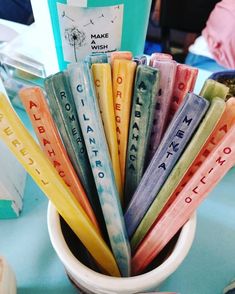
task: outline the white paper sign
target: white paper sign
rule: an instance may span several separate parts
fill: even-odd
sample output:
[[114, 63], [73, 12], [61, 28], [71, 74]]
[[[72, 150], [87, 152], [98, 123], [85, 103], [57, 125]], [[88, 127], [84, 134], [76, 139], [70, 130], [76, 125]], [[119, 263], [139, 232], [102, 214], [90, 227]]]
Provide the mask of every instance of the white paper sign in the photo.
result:
[[63, 51], [65, 61], [70, 62], [75, 62], [79, 59], [82, 59], [89, 54], [94, 53], [107, 53], [109, 56], [111, 52], [119, 50], [121, 45], [123, 17], [123, 5], [89, 8], [85, 8], [57, 3], [58, 12]]
[[87, 7], [87, 0], [67, 0], [67, 5], [76, 6], [83, 7]]

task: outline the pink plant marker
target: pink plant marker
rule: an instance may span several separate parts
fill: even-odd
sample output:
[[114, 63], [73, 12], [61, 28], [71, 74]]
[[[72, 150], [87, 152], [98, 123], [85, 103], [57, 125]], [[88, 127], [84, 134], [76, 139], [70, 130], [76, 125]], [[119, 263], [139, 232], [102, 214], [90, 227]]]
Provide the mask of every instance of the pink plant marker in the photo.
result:
[[157, 53], [152, 53], [150, 57], [149, 65], [152, 66], [153, 66], [153, 62], [156, 60], [171, 60], [173, 59], [172, 55], [166, 53], [162, 53], [156, 52]]
[[176, 62], [172, 60], [154, 60], [153, 66], [159, 69], [160, 73], [159, 88], [158, 93], [156, 97], [157, 102], [155, 107], [153, 123], [151, 134], [147, 163], [150, 162], [160, 143], [164, 132], [170, 104], [170, 100], [171, 100], [176, 70]]
[[174, 201], [165, 212], [163, 216], [153, 225], [149, 233], [138, 248], [132, 260], [132, 274], [136, 275], [142, 272], [146, 267], [158, 254], [171, 239], [186, 222], [197, 208], [201, 202], [205, 199], [208, 194], [222, 178], [226, 173], [235, 163], [235, 125], [226, 133], [223, 139], [213, 150], [203, 163], [198, 169]]

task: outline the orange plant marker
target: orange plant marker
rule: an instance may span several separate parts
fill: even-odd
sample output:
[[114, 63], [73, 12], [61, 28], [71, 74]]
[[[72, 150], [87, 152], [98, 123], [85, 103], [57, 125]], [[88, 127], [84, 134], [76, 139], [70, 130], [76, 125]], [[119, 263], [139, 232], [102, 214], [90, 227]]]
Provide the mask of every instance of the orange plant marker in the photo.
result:
[[29, 116], [38, 139], [41, 147], [44, 152], [51, 162], [56, 169], [58, 173], [65, 183], [69, 188], [91, 220], [98, 232], [100, 232], [98, 224], [94, 213], [80, 181], [77, 176], [75, 171], [70, 161], [50, 112], [49, 108], [42, 90], [38, 87], [23, 88], [19, 93], [22, 102]]
[[133, 58], [132, 52], [128, 51], [114, 51], [116, 52], [112, 52], [110, 58], [111, 67], [112, 65], [113, 67], [113, 63], [115, 59], [119, 59], [132, 60], [132, 56]]

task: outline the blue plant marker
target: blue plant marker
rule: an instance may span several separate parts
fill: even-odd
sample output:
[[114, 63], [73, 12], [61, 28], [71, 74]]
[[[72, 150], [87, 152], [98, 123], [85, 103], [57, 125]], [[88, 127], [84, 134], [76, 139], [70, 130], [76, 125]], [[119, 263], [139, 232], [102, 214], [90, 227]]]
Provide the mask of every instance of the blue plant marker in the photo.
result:
[[128, 236], [132, 236], [143, 217], [148, 210], [172, 169], [179, 158], [207, 110], [209, 106], [209, 102], [205, 99], [192, 93], [189, 93], [176, 113], [164, 136], [160, 145], [143, 176], [143, 177], [129, 205], [125, 214], [125, 219]]
[[147, 65], [147, 57], [145, 55], [141, 55], [139, 56], [135, 56], [133, 59], [133, 61], [137, 63], [137, 67], [139, 65]]
[[67, 75], [65, 72], [60, 72], [45, 79], [45, 88], [50, 105], [50, 109], [54, 120], [57, 126], [69, 157], [78, 176], [82, 184], [93, 209], [95, 212], [105, 237], [105, 229], [104, 221], [101, 209], [95, 184], [90, 165], [82, 132], [77, 114], [76, 109]]
[[120, 270], [123, 276], [130, 276], [130, 247], [126, 231], [119, 198], [107, 144], [104, 132], [97, 100], [95, 94], [92, 76], [91, 76], [88, 63], [84, 62], [79, 62], [76, 64], [70, 64], [68, 68], [69, 76], [72, 89], [80, 123], [84, 137], [88, 154], [100, 201], [103, 212], [110, 241], [113, 252]]
[[94, 53], [92, 54], [91, 54], [86, 57], [86, 61], [88, 62], [89, 66], [90, 68], [92, 64], [99, 63], [108, 63], [108, 58], [106, 53]]
[[213, 98], [213, 99], [207, 112], [196, 131], [180, 158], [175, 165], [165, 182], [140, 223], [133, 236], [131, 241], [131, 245], [132, 249], [135, 249], [145, 236], [162, 211], [167, 202], [171, 197], [173, 193], [188, 171], [193, 162], [200, 152], [203, 146], [211, 134], [222, 115], [225, 109], [225, 103], [223, 99], [217, 97]]

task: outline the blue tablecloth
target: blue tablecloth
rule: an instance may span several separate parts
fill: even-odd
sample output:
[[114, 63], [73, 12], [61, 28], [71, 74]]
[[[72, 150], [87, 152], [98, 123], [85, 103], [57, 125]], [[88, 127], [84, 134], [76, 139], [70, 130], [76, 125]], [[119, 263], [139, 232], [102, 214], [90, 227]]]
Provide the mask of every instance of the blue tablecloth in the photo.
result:
[[[174, 274], [162, 285], [160, 291], [172, 291], [184, 294], [221, 294], [223, 287], [231, 281], [235, 276], [235, 167], [229, 171], [229, 172], [198, 209], [197, 227], [195, 239], [192, 247], [188, 255], [184, 261]], [[18, 219], [6, 220], [0, 220], [0, 254], [6, 258], [16, 274], [17, 282], [18, 294], [72, 294], [77, 292], [70, 283], [66, 276], [62, 265], [55, 253], [51, 245], [47, 229], [46, 217], [48, 200], [28, 175], [24, 196], [24, 205], [22, 213]], [[204, 80], [210, 73], [201, 71], [197, 84], [195, 92], [198, 92]], [[30, 129], [30, 124], [24, 112], [17, 110], [26, 125]]]

